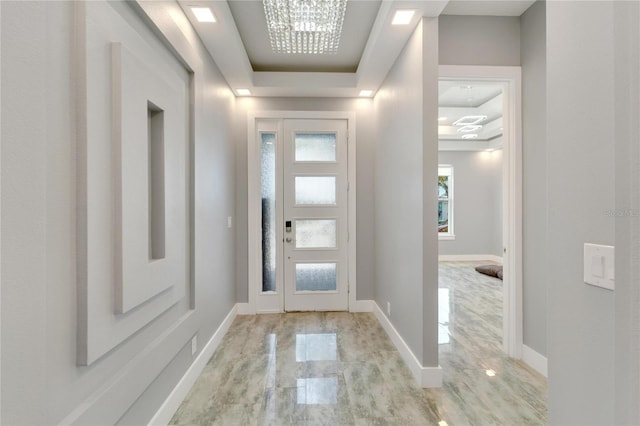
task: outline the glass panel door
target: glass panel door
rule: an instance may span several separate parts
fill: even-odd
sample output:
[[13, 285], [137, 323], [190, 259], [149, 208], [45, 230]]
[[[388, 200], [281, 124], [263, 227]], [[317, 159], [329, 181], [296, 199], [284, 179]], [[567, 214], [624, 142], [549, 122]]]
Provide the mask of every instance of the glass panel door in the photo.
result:
[[347, 250], [347, 120], [284, 120], [283, 169], [284, 233], [284, 305], [286, 311], [309, 310], [348, 310]]

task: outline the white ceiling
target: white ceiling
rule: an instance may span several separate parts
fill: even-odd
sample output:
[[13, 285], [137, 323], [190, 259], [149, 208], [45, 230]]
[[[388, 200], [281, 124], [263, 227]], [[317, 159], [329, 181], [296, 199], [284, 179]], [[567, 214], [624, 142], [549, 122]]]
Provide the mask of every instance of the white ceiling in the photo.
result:
[[[362, 89], [377, 91], [421, 17], [435, 17], [441, 14], [515, 16], [522, 14], [534, 1], [530, 0], [477, 1], [439, 0], [348, 0], [339, 54], [333, 55], [276, 54], [271, 51], [262, 4], [262, 0], [178, 0], [186, 15], [212, 56], [232, 89], [247, 88], [255, 96], [308, 97], [357, 97]], [[218, 21], [214, 23], [198, 23], [190, 10], [192, 6], [209, 6]], [[391, 21], [396, 9], [412, 9], [416, 12], [410, 24], [403, 26], [392, 26]]]
[[[439, 141], [463, 141], [462, 135], [466, 133], [478, 135], [473, 141], [491, 141], [501, 137], [503, 132], [503, 90], [500, 84], [472, 81], [439, 81]], [[486, 116], [486, 118], [478, 122], [482, 127], [474, 131], [468, 132], [459, 132], [460, 126], [453, 125], [457, 120], [470, 116]], [[496, 141], [500, 146], [502, 141]]]

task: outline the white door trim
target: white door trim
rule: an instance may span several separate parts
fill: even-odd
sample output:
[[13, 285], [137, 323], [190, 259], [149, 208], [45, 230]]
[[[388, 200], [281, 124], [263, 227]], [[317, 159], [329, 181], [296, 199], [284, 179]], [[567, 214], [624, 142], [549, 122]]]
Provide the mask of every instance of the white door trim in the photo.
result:
[[256, 139], [256, 119], [272, 119], [276, 120], [291, 119], [342, 119], [347, 121], [348, 131], [348, 180], [349, 184], [348, 199], [348, 271], [349, 311], [357, 310], [356, 295], [356, 179], [356, 115], [354, 111], [248, 111], [247, 116], [247, 128], [248, 200], [248, 314], [284, 312], [283, 298], [281, 298], [280, 309], [260, 310], [257, 305], [257, 296], [261, 290], [261, 277], [262, 271], [261, 258], [261, 249], [260, 184], [260, 155]]
[[522, 134], [521, 89], [521, 66], [463, 66], [441, 65], [439, 69], [440, 78], [456, 80], [464, 79], [502, 83], [505, 89], [503, 118], [504, 122], [503, 171], [503, 244], [505, 251], [503, 255], [505, 282], [509, 284], [503, 286], [503, 348], [506, 354], [517, 359], [522, 358], [523, 336], [523, 294], [522, 271]]

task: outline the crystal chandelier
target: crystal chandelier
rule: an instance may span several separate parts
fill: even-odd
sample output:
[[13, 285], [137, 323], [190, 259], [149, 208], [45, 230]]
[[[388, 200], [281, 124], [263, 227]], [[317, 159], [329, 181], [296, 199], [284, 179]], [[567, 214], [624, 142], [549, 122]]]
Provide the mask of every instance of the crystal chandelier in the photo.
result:
[[342, 29], [347, 0], [263, 0], [272, 50], [276, 53], [331, 54], [337, 53]]

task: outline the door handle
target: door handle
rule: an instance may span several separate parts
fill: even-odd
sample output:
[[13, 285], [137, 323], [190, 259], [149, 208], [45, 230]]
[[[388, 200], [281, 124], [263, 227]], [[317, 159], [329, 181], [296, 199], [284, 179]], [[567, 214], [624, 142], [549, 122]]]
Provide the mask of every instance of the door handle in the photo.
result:
[[288, 237], [284, 240], [288, 243], [291, 243], [292, 242], [292, 238], [290, 237]]

